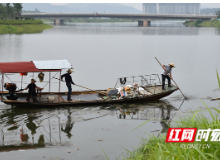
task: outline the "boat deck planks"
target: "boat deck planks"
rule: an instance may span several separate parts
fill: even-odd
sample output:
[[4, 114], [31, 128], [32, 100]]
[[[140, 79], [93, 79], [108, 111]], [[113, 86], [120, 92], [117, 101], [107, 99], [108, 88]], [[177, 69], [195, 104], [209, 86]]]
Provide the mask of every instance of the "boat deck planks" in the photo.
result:
[[155, 86], [147, 87], [148, 88], [145, 87], [146, 90], [153, 94], [160, 94], [158, 93], [165, 92], [172, 91], [178, 88], [176, 86], [170, 87], [167, 86], [169, 85], [165, 85], [165, 89], [167, 90], [162, 90], [162, 86], [160, 85], [156, 85], [158, 86], [153, 87]]

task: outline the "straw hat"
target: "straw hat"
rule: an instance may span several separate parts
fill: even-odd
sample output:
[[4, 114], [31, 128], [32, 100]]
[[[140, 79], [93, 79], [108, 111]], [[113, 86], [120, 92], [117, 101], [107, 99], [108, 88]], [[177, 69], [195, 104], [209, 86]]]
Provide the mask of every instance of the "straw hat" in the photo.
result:
[[31, 79], [31, 83], [35, 83], [36, 81], [33, 79]]
[[175, 68], [174, 63], [170, 63], [169, 65], [170, 65], [174, 68]]
[[75, 72], [73, 71], [70, 69], [69, 68], [67, 72], [70, 73]]

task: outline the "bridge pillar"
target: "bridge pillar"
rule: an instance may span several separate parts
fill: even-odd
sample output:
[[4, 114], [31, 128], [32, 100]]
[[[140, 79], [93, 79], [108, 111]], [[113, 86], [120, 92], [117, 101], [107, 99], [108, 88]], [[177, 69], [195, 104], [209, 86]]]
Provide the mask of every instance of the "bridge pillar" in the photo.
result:
[[64, 20], [58, 19], [54, 19], [54, 25], [63, 25], [64, 24]]
[[152, 21], [138, 21], [138, 26], [150, 26], [151, 22]]

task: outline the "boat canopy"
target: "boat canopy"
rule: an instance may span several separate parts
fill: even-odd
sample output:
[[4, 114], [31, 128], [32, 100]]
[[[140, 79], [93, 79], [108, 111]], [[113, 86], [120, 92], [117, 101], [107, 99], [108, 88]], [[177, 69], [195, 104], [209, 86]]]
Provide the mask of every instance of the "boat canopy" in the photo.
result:
[[49, 60], [51, 61], [38, 61], [20, 62], [0, 62], [0, 72], [3, 73], [16, 73], [33, 72], [50, 72], [61, 71], [61, 69], [67, 68], [71, 68], [71, 64], [66, 60], [53, 60], [55, 61]]
[[33, 61], [34, 64], [37, 69], [69, 69], [71, 68], [71, 64], [65, 59], [63, 60], [54, 60], [38, 61]]

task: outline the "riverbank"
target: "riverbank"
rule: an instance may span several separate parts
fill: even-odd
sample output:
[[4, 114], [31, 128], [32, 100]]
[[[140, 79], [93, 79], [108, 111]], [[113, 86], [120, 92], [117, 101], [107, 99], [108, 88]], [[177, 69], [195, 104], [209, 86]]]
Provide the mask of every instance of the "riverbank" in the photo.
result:
[[[129, 156], [125, 159], [138, 160], [220, 160], [220, 153], [218, 152], [220, 148], [220, 144], [215, 141], [210, 141], [212, 137], [210, 132], [209, 136], [208, 141], [203, 140], [201, 141], [195, 141], [192, 143], [166, 143], [166, 135], [160, 135], [159, 137], [153, 136], [143, 142], [142, 146], [133, 152], [129, 152]], [[171, 127], [180, 128], [197, 128], [197, 133], [199, 129], [220, 129], [220, 123], [219, 118], [217, 113], [220, 113], [220, 110], [215, 109], [211, 111], [209, 107], [204, 103], [212, 119], [212, 120], [208, 119], [201, 114], [198, 114], [199, 110], [195, 111], [193, 115], [186, 118], [182, 118], [178, 121]]]
[[183, 25], [193, 27], [220, 27], [220, 20], [209, 20], [205, 21], [199, 20], [195, 20], [197, 21], [187, 21], [183, 23]]
[[53, 27], [47, 24], [45, 24], [40, 20], [0, 20], [0, 34], [22, 34], [35, 33], [39, 33], [46, 29], [53, 28]]

